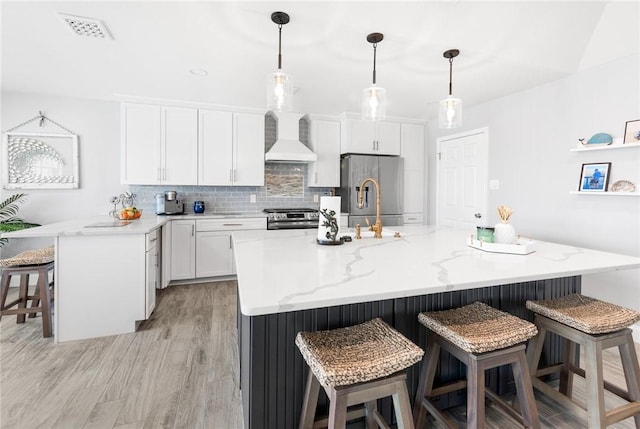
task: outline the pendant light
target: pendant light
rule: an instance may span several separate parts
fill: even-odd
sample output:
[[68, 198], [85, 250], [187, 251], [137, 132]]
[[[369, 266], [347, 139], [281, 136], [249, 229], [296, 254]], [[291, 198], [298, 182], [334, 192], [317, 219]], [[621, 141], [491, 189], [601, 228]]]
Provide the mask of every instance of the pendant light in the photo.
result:
[[374, 53], [373, 60], [373, 85], [363, 90], [362, 113], [363, 120], [380, 120], [385, 118], [386, 112], [386, 89], [376, 86], [376, 53], [377, 43], [383, 40], [383, 34], [379, 33], [372, 33], [367, 36], [367, 41], [373, 44]]
[[452, 49], [444, 52], [443, 57], [449, 60], [450, 73], [449, 74], [449, 94], [448, 98], [441, 100], [439, 108], [439, 127], [450, 129], [461, 127], [462, 111], [462, 101], [458, 98], [452, 97], [452, 66], [453, 58], [459, 55], [459, 49]]
[[267, 77], [266, 95], [267, 101], [267, 109], [275, 111], [280, 111], [287, 112], [292, 111], [293, 105], [293, 80], [291, 76], [282, 71], [281, 37], [283, 25], [287, 24], [290, 20], [289, 15], [284, 12], [273, 12], [271, 15], [271, 20], [278, 25], [279, 34], [278, 59], [278, 68], [274, 73], [270, 73]]

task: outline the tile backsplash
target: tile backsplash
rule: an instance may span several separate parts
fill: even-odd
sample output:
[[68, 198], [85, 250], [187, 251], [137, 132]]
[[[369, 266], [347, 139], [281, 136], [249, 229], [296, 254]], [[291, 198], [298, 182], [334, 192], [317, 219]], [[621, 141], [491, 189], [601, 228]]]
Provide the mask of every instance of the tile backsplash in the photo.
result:
[[[199, 186], [130, 185], [129, 190], [137, 195], [135, 203], [137, 207], [155, 214], [155, 195], [170, 190], [176, 191], [178, 199], [183, 199], [185, 206], [185, 213], [193, 213], [193, 205], [194, 201], [200, 200], [205, 202], [206, 212], [227, 213], [246, 212], [260, 212], [265, 208], [319, 208], [319, 202], [314, 202], [314, 195], [329, 195], [333, 188], [310, 188], [305, 186], [307, 174], [307, 165], [302, 163], [266, 163], [265, 168], [265, 187]], [[251, 195], [255, 195], [256, 203], [251, 203]]]

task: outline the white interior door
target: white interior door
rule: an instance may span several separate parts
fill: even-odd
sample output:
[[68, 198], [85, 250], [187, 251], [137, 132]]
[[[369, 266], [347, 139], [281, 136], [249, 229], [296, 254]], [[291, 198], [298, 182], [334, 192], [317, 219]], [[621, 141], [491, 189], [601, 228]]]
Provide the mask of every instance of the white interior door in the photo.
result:
[[437, 165], [437, 224], [461, 228], [472, 228], [485, 223], [487, 206], [488, 168], [488, 128], [483, 128], [437, 139], [438, 156]]

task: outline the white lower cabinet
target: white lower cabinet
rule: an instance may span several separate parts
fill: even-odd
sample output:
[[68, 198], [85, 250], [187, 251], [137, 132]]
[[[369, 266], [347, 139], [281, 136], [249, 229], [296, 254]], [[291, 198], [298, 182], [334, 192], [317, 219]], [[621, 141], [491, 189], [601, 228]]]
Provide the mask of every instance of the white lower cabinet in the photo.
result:
[[159, 284], [161, 267], [160, 260], [160, 229], [156, 229], [150, 233], [146, 234], [146, 271], [145, 304], [145, 319], [149, 318], [155, 307], [156, 303], [156, 290]]
[[266, 218], [260, 217], [258, 218], [207, 218], [192, 220], [175, 220], [171, 222], [171, 280], [182, 280], [235, 275], [235, 266], [233, 256], [232, 232], [236, 230], [266, 230]]
[[235, 274], [231, 233], [223, 231], [198, 231], [196, 234], [196, 277], [198, 278], [231, 275]]
[[195, 220], [173, 220], [171, 224], [171, 280], [194, 279], [195, 275]]

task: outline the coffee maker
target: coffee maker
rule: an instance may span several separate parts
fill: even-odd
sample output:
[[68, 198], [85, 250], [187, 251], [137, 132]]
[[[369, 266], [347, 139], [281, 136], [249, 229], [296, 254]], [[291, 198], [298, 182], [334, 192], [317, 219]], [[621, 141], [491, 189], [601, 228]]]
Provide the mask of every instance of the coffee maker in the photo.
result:
[[184, 212], [184, 204], [183, 200], [177, 199], [177, 191], [167, 191], [162, 194], [155, 194], [156, 202], [156, 214], [168, 215], [183, 214]]

